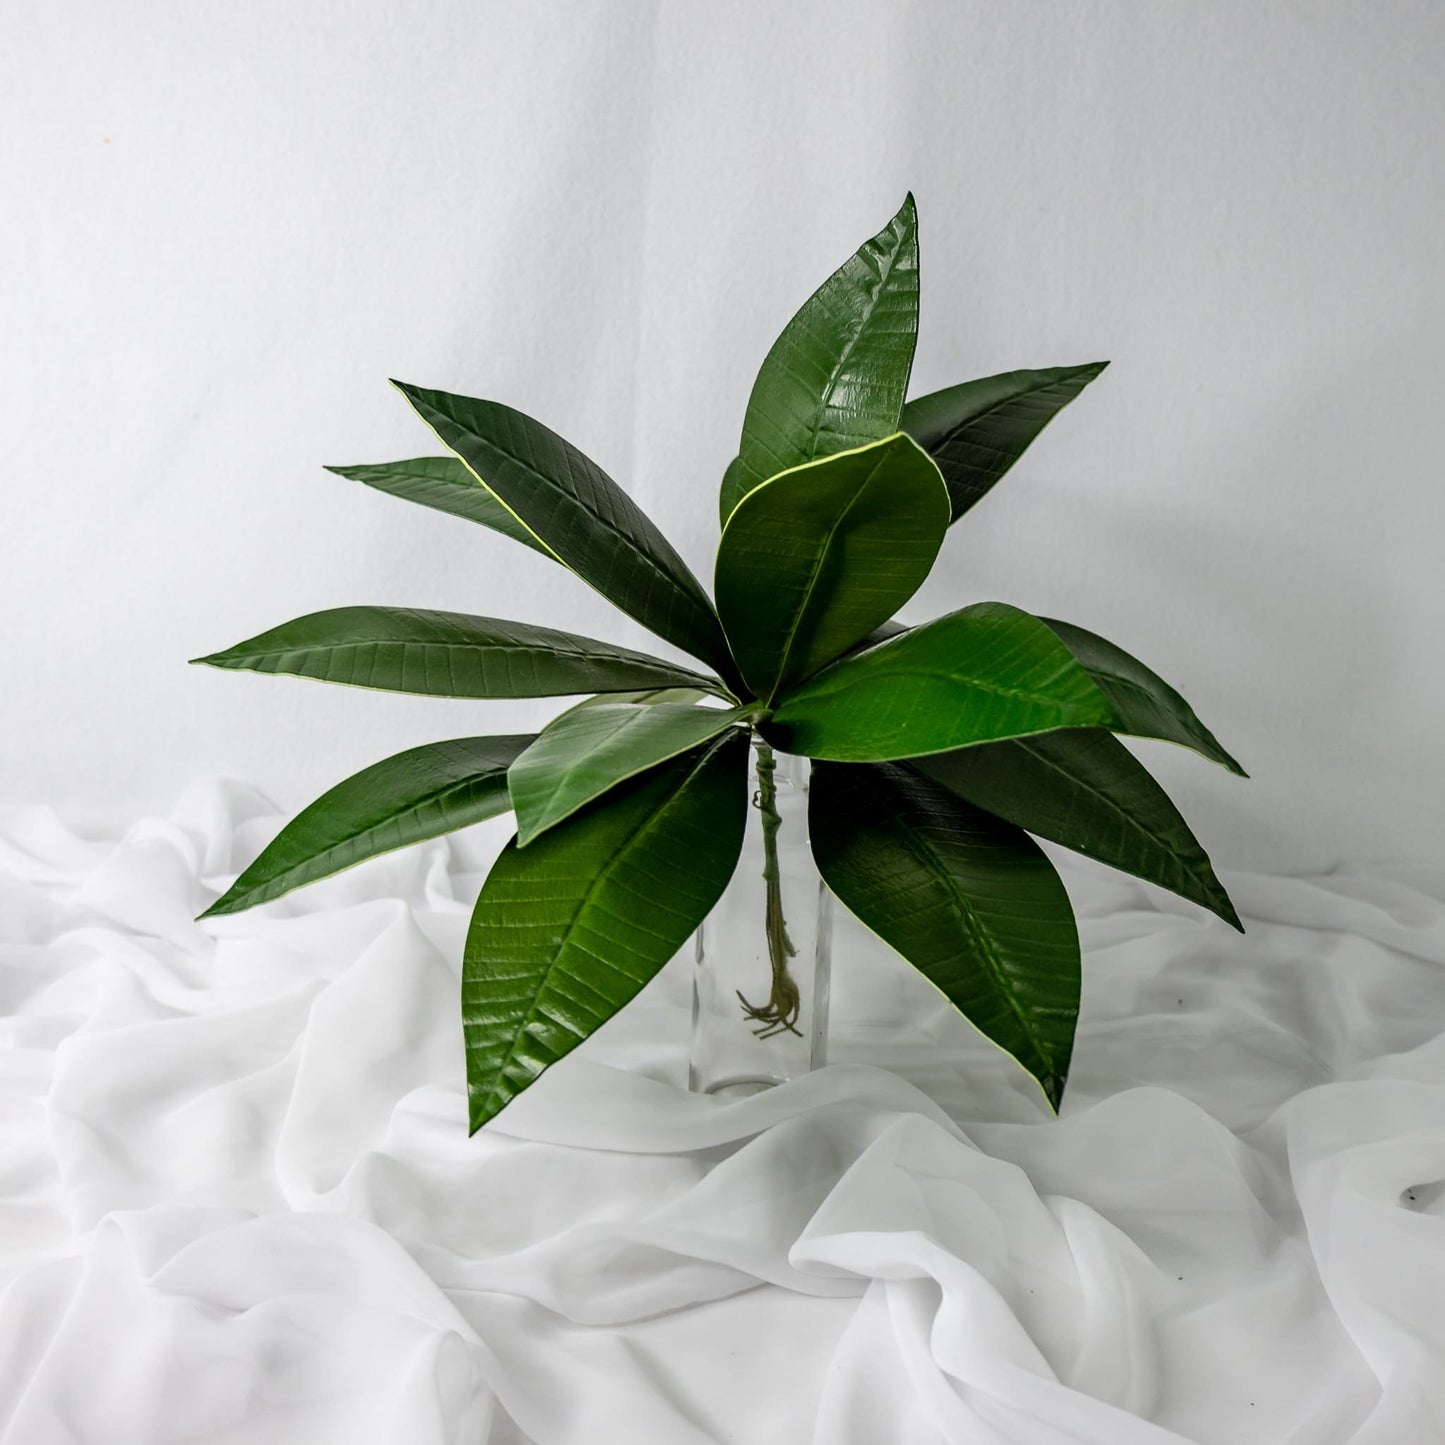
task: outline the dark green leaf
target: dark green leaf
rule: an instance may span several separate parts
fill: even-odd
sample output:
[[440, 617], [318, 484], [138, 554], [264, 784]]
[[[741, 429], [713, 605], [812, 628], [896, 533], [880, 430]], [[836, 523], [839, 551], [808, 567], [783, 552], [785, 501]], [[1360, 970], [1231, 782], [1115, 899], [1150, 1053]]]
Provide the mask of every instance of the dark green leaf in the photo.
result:
[[1052, 619], [1040, 618], [1066, 646], [1109, 699], [1120, 721], [1115, 731], [1174, 742], [1188, 747], [1240, 776], [1247, 776], [1243, 768], [1219, 743], [1180, 694], [1155, 673], [1115, 644], [1082, 628]]
[[743, 485], [741, 480], [742, 456], [736, 456], [727, 466], [720, 484], [720, 524], [725, 526], [728, 518], [743, 494]]
[[1243, 931], [1238, 917], [1205, 852], [1163, 789], [1112, 734], [1101, 729], [1078, 729], [991, 743], [922, 758], [911, 764], [964, 799], [1036, 835], [1161, 886], [1203, 906]]
[[435, 696], [509, 698], [534, 697], [669, 686], [693, 686], [717, 693], [719, 683], [638, 652], [567, 633], [502, 620], [445, 612], [375, 607], [347, 607], [315, 613], [288, 622], [222, 652], [191, 661], [217, 667], [298, 675], [335, 683]]
[[740, 671], [755, 695], [766, 703], [858, 643], [912, 596], [932, 568], [948, 524], [948, 497], [936, 467], [912, 440], [899, 432], [890, 438], [783, 472], [747, 494], [725, 526], [717, 557], [715, 587], [718, 607]]
[[483, 486], [458, 457], [449, 456], [421, 458], [385, 464], [325, 467], [329, 472], [424, 506], [479, 523], [552, 558], [553, 554], [493, 493]]
[[687, 566], [647, 516], [604, 471], [564, 439], [535, 420], [503, 404], [393, 383], [443, 442], [558, 559], [620, 609], [661, 637], [725, 673], [731, 663], [720, 625], [707, 596]]
[[719, 499], [723, 524], [742, 497], [773, 475], [814, 459], [885, 437], [898, 429], [916, 342], [918, 306], [917, 218], [911, 194], [893, 220], [821, 285], [790, 321], [765, 358], [747, 405], [736, 472], [730, 468]]
[[1115, 717], [1105, 697], [1054, 634], [1037, 619], [1004, 603], [978, 603], [907, 631], [837, 662], [784, 698], [763, 732], [786, 751], [839, 761], [876, 761], [912, 757], [990, 741], [1068, 727], [1111, 726]]
[[622, 782], [714, 738], [736, 723], [742, 711], [671, 704], [620, 703], [573, 710], [554, 721], [511, 766], [507, 781], [518, 823], [518, 847], [525, 847], [539, 835]]
[[1099, 362], [1075, 367], [1017, 371], [975, 380], [912, 400], [903, 409], [900, 424], [937, 461], [951, 496], [953, 521], [975, 504], [1013, 465], [1049, 421], [1109, 364]]
[[510, 807], [506, 769], [535, 738], [530, 735], [465, 738], [423, 745], [385, 759], [344, 780], [298, 814], [202, 917], [236, 913], [387, 852], [448, 833], [506, 812]]
[[652, 705], [664, 703], [691, 704], [700, 701], [709, 694], [697, 688], [685, 687], [659, 687], [619, 692], [610, 692], [583, 699], [562, 713], [559, 718], [577, 711], [620, 703], [634, 703]]
[[854, 646], [846, 656], [865, 650], [899, 635], [909, 629], [895, 620], [891, 619], [881, 624]]
[[823, 763], [814, 767], [810, 791], [809, 828], [813, 851], [826, 884], [857, 917], [919, 970], [986, 1036], [1014, 1057], [1039, 1083], [1057, 1110], [1069, 1068], [1080, 994], [1080, 959], [1077, 932], [1068, 896], [1050, 862], [1026, 834], [910, 770], [888, 765], [850, 766]]
[[636, 779], [519, 851], [514, 840], [505, 847], [484, 884], [474, 911], [464, 954], [462, 998], [471, 1127], [474, 1131], [633, 998], [685, 942], [717, 901], [737, 865], [746, 821], [748, 742], [742, 732]]

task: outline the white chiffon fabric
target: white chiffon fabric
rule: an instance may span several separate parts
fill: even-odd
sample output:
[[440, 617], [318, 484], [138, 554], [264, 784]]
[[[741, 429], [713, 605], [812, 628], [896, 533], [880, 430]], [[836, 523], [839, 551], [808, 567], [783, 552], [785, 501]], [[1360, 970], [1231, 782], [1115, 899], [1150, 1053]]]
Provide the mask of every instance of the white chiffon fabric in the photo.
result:
[[686, 1093], [687, 968], [675, 962], [637, 1001], [473, 1138], [467, 1136], [457, 994], [464, 926], [501, 824], [383, 858], [243, 916], [192, 921], [283, 821], [263, 797], [236, 783], [202, 782], [165, 817], [105, 837], [31, 807], [0, 810], [0, 1383], [0, 1439], [6, 1445], [557, 1444], [764, 1445], [1422, 1445], [1445, 1440], [1445, 868], [1358, 868], [1307, 879], [1224, 874], [1250, 930], [1246, 937], [1143, 885], [1073, 860], [1060, 861], [1080, 915], [1086, 985], [1073, 1069], [1061, 1117], [921, 981], [858, 930], [843, 930], [835, 976], [833, 1064], [806, 1079], [738, 1103]]

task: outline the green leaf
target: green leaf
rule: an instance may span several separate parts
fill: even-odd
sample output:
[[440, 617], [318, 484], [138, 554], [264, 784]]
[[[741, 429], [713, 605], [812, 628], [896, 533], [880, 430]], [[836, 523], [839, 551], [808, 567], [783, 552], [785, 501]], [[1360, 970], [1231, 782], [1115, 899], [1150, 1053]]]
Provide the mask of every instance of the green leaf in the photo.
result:
[[517, 846], [526, 847], [539, 835], [622, 782], [714, 738], [737, 722], [743, 711], [670, 704], [622, 703], [571, 711], [554, 721], [512, 764], [507, 779], [518, 824]]
[[471, 1127], [475, 1131], [539, 1076], [629, 1002], [685, 942], [715, 904], [737, 865], [747, 814], [748, 739], [741, 731], [633, 781], [519, 851], [515, 839], [503, 850], [482, 888], [472, 918], [464, 953], [462, 999]]
[[726, 468], [720, 484], [720, 525], [725, 526], [730, 514], [744, 493], [743, 483], [741, 478], [742, 460], [741, 456], [735, 456]]
[[910, 629], [893, 618], [881, 624], [854, 646], [847, 655], [865, 650], [899, 635]]
[[610, 692], [582, 699], [560, 714], [554, 721], [578, 711], [621, 703], [633, 703], [651, 705], [663, 703], [690, 704], [700, 701], [710, 695], [696, 687], [659, 687], [619, 692]]
[[641, 653], [568, 633], [496, 619], [445, 612], [377, 607], [346, 607], [307, 615], [283, 624], [224, 651], [191, 661], [212, 666], [269, 673], [288, 673], [335, 683], [394, 691], [451, 697], [498, 698], [536, 697], [666, 686], [689, 686], [719, 693], [718, 682]]
[[385, 759], [344, 780], [300, 812], [200, 918], [235, 913], [266, 902], [373, 857], [460, 829], [508, 811], [511, 805], [507, 784], [507, 768], [534, 739], [533, 735], [464, 738], [422, 745]]
[[437, 436], [559, 560], [616, 606], [656, 634], [726, 674], [731, 662], [718, 618], [700, 584], [652, 521], [604, 471], [559, 435], [524, 414], [504, 405], [393, 382]]
[[893, 220], [826, 280], [793, 317], [766, 356], [747, 404], [737, 468], [725, 478], [719, 505], [724, 525], [741, 498], [770, 477], [821, 456], [851, 449], [897, 431], [916, 343], [918, 308], [917, 215], [911, 193]]
[[386, 464], [325, 467], [327, 471], [397, 497], [476, 522], [513, 539], [552, 559], [554, 554], [468, 470], [458, 457], [449, 456], [420, 458]]
[[1072, 367], [1016, 371], [971, 381], [914, 399], [903, 408], [900, 426], [923, 446], [938, 464], [951, 496], [953, 521], [979, 501], [1018, 459], [1053, 416], [1106, 368], [1107, 361]]
[[898, 432], [883, 441], [818, 460], [779, 474], [750, 492], [734, 511], [724, 530], [717, 555], [715, 589], [719, 612], [741, 674], [755, 695], [766, 703], [855, 645], [908, 600], [928, 576], [948, 526], [948, 497], [936, 467], [912, 440]]
[[1145, 665], [1114, 644], [1085, 629], [1052, 619], [1039, 619], [1055, 633], [1110, 700], [1119, 720], [1116, 731], [1174, 742], [1197, 752], [1242, 777], [1248, 777], [1243, 768], [1221, 745], [1180, 694]]
[[1004, 603], [990, 602], [971, 605], [841, 659], [785, 697], [762, 732], [785, 751], [836, 761], [878, 761], [919, 756], [990, 741], [1071, 727], [1110, 726], [1116, 721], [1108, 701], [1055, 635], [1037, 619]]
[[1162, 788], [1114, 735], [1101, 729], [1072, 729], [982, 745], [919, 759], [911, 765], [968, 801], [1025, 830], [1165, 888], [1203, 906], [1243, 932], [1238, 916], [1206, 853]]
[[1067, 893], [1048, 859], [1026, 834], [906, 768], [884, 765], [858, 767], [823, 763], [814, 768], [810, 790], [809, 829], [813, 851], [826, 884], [852, 913], [918, 969], [975, 1027], [1010, 1054], [1038, 1081], [1057, 1111], [1068, 1072], [1080, 996], [1080, 959], [1077, 932]]

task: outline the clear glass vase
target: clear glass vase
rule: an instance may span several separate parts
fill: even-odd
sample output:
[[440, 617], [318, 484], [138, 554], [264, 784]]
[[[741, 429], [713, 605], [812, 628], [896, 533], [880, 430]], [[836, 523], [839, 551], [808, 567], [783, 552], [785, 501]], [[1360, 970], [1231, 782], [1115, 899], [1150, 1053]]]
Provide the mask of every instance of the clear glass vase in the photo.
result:
[[754, 1093], [822, 1066], [826, 1057], [831, 951], [831, 897], [819, 876], [808, 842], [807, 798], [810, 765], [808, 759], [775, 752], [755, 738], [753, 795], [741, 857], [734, 878], [693, 938], [694, 978], [689, 1084], [692, 1091], [733, 1096]]

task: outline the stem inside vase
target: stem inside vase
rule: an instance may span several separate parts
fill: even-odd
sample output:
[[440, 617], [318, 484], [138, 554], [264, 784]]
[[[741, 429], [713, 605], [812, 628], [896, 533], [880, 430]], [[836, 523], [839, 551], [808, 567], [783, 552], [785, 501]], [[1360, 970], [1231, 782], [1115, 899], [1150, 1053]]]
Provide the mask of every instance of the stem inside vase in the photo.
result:
[[736, 994], [747, 1016], [761, 1026], [753, 1031], [762, 1039], [786, 1031], [800, 1036], [797, 1022], [801, 1008], [800, 990], [789, 969], [789, 961], [797, 952], [789, 936], [783, 909], [777, 838], [782, 821], [777, 808], [776, 760], [770, 745], [758, 738], [756, 742], [758, 788], [752, 802], [760, 812], [764, 857], [763, 876], [766, 891], [765, 927], [772, 978], [770, 997], [765, 1005], [752, 1004], [739, 989]]
[[754, 733], [752, 762], [756, 775], [739, 865], [724, 892], [694, 936], [692, 1020], [688, 1081], [692, 1091], [728, 1098], [743, 1097], [803, 1075], [825, 1063], [831, 938], [830, 898], [818, 875], [807, 833], [810, 769], [806, 759], [776, 752]]

